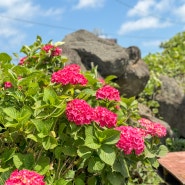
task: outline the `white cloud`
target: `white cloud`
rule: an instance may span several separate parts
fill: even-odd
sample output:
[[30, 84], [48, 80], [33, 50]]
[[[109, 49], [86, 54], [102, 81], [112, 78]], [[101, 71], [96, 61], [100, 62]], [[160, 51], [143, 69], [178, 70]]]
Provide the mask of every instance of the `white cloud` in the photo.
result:
[[175, 8], [173, 12], [174, 12], [174, 13], [181, 21], [185, 21], [185, 4], [182, 5], [182, 6]]
[[145, 16], [147, 15], [151, 12], [151, 8], [155, 5], [155, 1], [153, 0], [140, 0], [134, 7], [134, 8], [129, 10], [128, 12], [128, 16], [139, 16], [137, 15], [141, 16]]
[[103, 6], [104, 2], [104, 0], [79, 0], [78, 4], [75, 6], [75, 9], [90, 8], [94, 8]]
[[[166, 12], [171, 11], [171, 7], [175, 6], [174, 5], [174, 0], [159, 0], [161, 1], [153, 0], [139, 0], [137, 4], [131, 9], [129, 10], [127, 15], [131, 17], [132, 16], [145, 16], [152, 15], [157, 17], [158, 16], [165, 13]], [[160, 15], [159, 14], [160, 12]]]
[[163, 28], [171, 25], [170, 24], [169, 22], [160, 22], [157, 18], [153, 17], [144, 17], [142, 18], [141, 18], [135, 21], [130, 21], [122, 24], [120, 30], [119, 28], [118, 34], [123, 35], [123, 34], [135, 31], [147, 29], [159, 28]]
[[11, 38], [12, 40], [15, 35], [15, 37], [19, 34], [23, 34], [22, 28], [24, 28], [21, 26], [25, 26], [24, 21], [20, 27], [21, 24], [17, 24], [18, 20], [26, 20], [34, 22], [34, 19], [40, 17], [40, 18], [53, 15], [61, 15], [63, 12], [63, 10], [59, 8], [53, 9], [55, 8], [43, 9], [40, 5], [36, 4], [31, 3], [34, 1], [30, 0], [26, 0], [28, 1], [22, 0], [3, 0], [5, 1], [0, 1], [0, 27], [0, 35], [6, 38]]

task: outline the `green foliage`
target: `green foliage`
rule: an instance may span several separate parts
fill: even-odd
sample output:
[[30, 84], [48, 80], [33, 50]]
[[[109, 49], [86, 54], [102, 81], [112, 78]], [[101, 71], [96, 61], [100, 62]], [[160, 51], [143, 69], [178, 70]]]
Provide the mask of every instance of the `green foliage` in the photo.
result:
[[[88, 81], [87, 86], [69, 85], [65, 86], [51, 82], [51, 74], [56, 71], [63, 68], [68, 58], [60, 55], [54, 56], [40, 49], [44, 46], [41, 37], [38, 36], [35, 42], [30, 46], [23, 46], [21, 51], [26, 57], [23, 65], [16, 65], [11, 63], [11, 57], [4, 53], [0, 53], [0, 72], [1, 76], [0, 85], [0, 160], [0, 181], [2, 185], [14, 169], [26, 169], [33, 170], [45, 176], [45, 181], [47, 185], [70, 185], [74, 184], [79, 185], [87, 184], [92, 185], [120, 185], [135, 182], [136, 178], [133, 169], [138, 169], [142, 183], [152, 179], [144, 179], [143, 173], [147, 173], [148, 168], [152, 169], [157, 167], [157, 157], [162, 154], [167, 152], [165, 147], [160, 147], [160, 141], [155, 138], [148, 138], [145, 142], [146, 148], [144, 153], [137, 157], [134, 153], [125, 156], [124, 152], [117, 148], [116, 145], [120, 137], [120, 132], [114, 129], [102, 128], [94, 123], [87, 125], [78, 126], [67, 120], [65, 112], [67, 103], [76, 98], [85, 100], [93, 106], [102, 106], [106, 107], [118, 115], [118, 121], [117, 125], [128, 125], [137, 126], [136, 122], [139, 118], [138, 109], [138, 102], [133, 98], [127, 99], [122, 97], [120, 102], [108, 101], [101, 100], [97, 101], [95, 96], [96, 90], [103, 86], [96, 77], [96, 67], [91, 71], [83, 72]], [[3, 83], [9, 81], [12, 83], [12, 87], [6, 89]], [[105, 79], [107, 84], [116, 77], [110, 76]], [[140, 168], [136, 167], [139, 163], [142, 167]], [[59, 45], [64, 43], [55, 43]]]
[[166, 146], [168, 147], [169, 151], [173, 152], [176, 151], [185, 151], [185, 139], [176, 137], [172, 138], [167, 138], [165, 142]]
[[169, 40], [163, 43], [162, 42], [160, 47], [164, 50], [160, 53], [150, 54], [143, 58], [143, 59], [147, 64], [149, 68], [150, 74], [150, 78], [144, 90], [139, 96], [139, 102], [145, 103], [148, 107], [150, 107], [154, 114], [158, 115], [158, 109], [159, 105], [157, 101], [155, 101], [155, 96], [160, 90], [161, 83], [159, 79], [160, 74], [161, 75], [165, 75], [173, 78], [176, 79], [179, 84], [180, 85], [185, 89], [185, 32], [182, 32], [177, 34]]

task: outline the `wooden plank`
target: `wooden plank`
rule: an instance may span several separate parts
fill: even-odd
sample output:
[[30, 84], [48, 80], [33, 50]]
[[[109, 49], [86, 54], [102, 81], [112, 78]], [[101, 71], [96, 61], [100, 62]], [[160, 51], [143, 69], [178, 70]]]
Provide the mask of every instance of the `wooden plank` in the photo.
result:
[[158, 160], [161, 166], [164, 168], [176, 178], [184, 185], [185, 185], [185, 152], [170, 152], [165, 156], [158, 159]]

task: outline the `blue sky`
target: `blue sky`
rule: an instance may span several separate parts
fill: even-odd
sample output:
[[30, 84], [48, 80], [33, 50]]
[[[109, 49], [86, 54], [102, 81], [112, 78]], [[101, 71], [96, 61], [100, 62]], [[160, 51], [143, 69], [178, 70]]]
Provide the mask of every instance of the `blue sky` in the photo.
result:
[[162, 51], [159, 48], [160, 43], [166, 41], [178, 33], [184, 31], [185, 21], [185, 0], [134, 0], [130, 1], [120, 0], [55, 0], [51, 1], [43, 0], [0, 0], [0, 52], [6, 52], [11, 55], [14, 52], [19, 53], [21, 46], [25, 44], [29, 45], [35, 41], [37, 35], [41, 36], [44, 42], [51, 40], [54, 42], [61, 41], [66, 35], [81, 29], [85, 29], [91, 32], [98, 31], [102, 37], [112, 38], [116, 38], [119, 45], [123, 47], [127, 47], [135, 45], [139, 47], [143, 57], [149, 53], [154, 53]]

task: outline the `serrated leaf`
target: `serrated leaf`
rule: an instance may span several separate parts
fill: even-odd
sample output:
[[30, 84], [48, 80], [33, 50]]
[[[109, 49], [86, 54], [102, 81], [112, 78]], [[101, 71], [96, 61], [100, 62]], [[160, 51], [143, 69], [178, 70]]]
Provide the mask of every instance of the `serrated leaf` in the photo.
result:
[[75, 175], [75, 171], [71, 170], [67, 170], [69, 171], [63, 176], [67, 179], [73, 179]]
[[58, 101], [58, 97], [56, 93], [52, 87], [46, 87], [48, 88], [44, 88], [44, 92], [43, 99], [46, 103], [50, 103], [52, 105], [56, 105], [54, 104]]
[[19, 112], [13, 107], [7, 107], [9, 108], [4, 108], [3, 111], [5, 114], [11, 118], [16, 119], [19, 117]]
[[84, 146], [80, 146], [78, 150], [77, 151], [78, 156], [86, 159], [90, 157], [92, 153], [91, 149], [90, 151], [89, 148]]
[[40, 119], [32, 119], [31, 121], [35, 126], [38, 132], [42, 133], [47, 136], [49, 133], [52, 127], [54, 122], [53, 121], [52, 119], [46, 120], [44, 121]]
[[67, 180], [66, 180], [62, 178], [58, 180], [57, 180], [55, 185], [66, 185], [71, 181]]
[[106, 145], [102, 145], [101, 148], [98, 149], [98, 154], [101, 160], [105, 162], [107, 164], [111, 166], [113, 165], [116, 159], [116, 154], [114, 148], [111, 147], [113, 146]]
[[91, 157], [88, 164], [88, 170], [90, 173], [94, 173], [102, 171], [105, 165], [105, 163], [104, 163], [97, 157]]
[[102, 133], [102, 135], [104, 135], [103, 143], [108, 145], [112, 145], [117, 143], [120, 137], [120, 131], [115, 130], [111, 129], [106, 129], [108, 130], [104, 130]]
[[26, 106], [25, 106], [21, 109], [20, 114], [18, 120], [17, 118], [18, 121], [27, 122], [30, 117], [31, 117], [32, 113], [32, 112], [30, 108]]
[[85, 146], [86, 146], [92, 149], [96, 149], [100, 148], [101, 144], [99, 144], [97, 140], [94, 136], [93, 126], [89, 125], [86, 127], [85, 128], [85, 137], [86, 135], [85, 142]]
[[5, 63], [11, 63], [9, 62], [13, 59], [6, 53], [0, 53], [0, 61], [1, 61]]
[[76, 156], [77, 154], [77, 149], [73, 146], [64, 146], [63, 148], [62, 146], [62, 151], [65, 155], [72, 156]]
[[48, 136], [44, 138], [43, 137], [42, 144], [45, 150], [53, 149], [57, 146], [57, 142], [56, 138], [49, 136]]
[[113, 169], [112, 167], [113, 171], [114, 171], [118, 172], [122, 174], [122, 176], [126, 178], [127, 177], [129, 177], [129, 172], [127, 164], [124, 158], [125, 157], [120, 156], [116, 158], [116, 160], [113, 165]]
[[10, 158], [11, 160], [16, 150], [14, 149], [5, 149], [5, 150], [1, 155], [1, 159], [2, 163], [4, 163], [10, 160]]
[[107, 178], [111, 184], [112, 185], [119, 185], [126, 184], [124, 182], [124, 178], [123, 177], [120, 173], [112, 172], [113, 173], [109, 173], [107, 174]]
[[154, 158], [156, 155], [152, 153], [151, 154], [151, 150], [150, 152], [147, 147], [145, 147], [144, 152], [146, 158]]
[[24, 154], [18, 153], [14, 155], [13, 158], [14, 165], [15, 165], [17, 169], [25, 168], [28, 169], [32, 169], [32, 167], [34, 163], [34, 158], [32, 154]]
[[34, 169], [36, 171], [40, 174], [43, 175], [47, 173], [49, 171], [50, 167], [50, 159], [47, 157], [41, 156], [43, 157], [40, 157], [35, 166]]
[[75, 185], [85, 185], [84, 181], [82, 179], [78, 178], [76, 178], [75, 181]]

